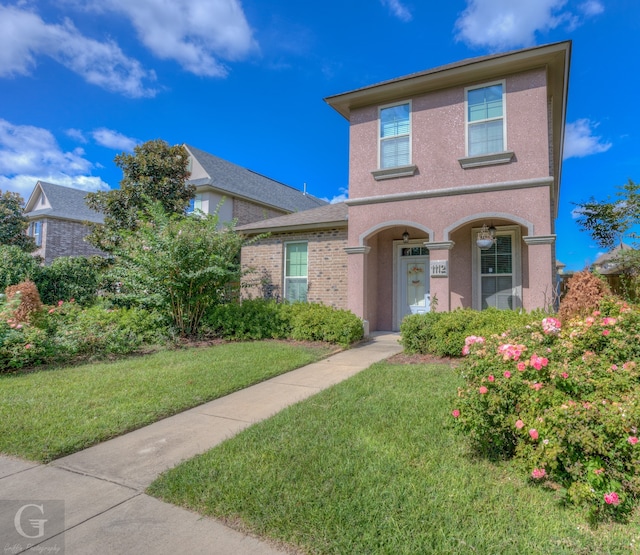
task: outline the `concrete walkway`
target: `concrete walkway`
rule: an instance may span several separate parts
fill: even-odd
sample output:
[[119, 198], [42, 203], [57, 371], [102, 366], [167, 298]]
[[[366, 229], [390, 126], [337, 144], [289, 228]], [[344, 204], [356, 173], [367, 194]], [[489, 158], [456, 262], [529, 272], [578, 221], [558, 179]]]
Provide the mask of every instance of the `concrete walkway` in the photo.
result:
[[45, 465], [41, 465], [0, 455], [0, 543], [5, 555], [25, 552], [29, 545], [36, 546], [27, 552], [68, 554], [150, 554], [201, 553], [211, 555], [273, 555], [285, 553], [274, 546], [231, 529], [216, 521], [147, 496], [143, 491], [162, 472], [197, 454], [204, 452], [247, 427], [276, 413], [284, 408], [346, 379], [373, 364], [401, 351], [396, 333], [377, 333], [367, 342], [318, 362], [277, 377]]

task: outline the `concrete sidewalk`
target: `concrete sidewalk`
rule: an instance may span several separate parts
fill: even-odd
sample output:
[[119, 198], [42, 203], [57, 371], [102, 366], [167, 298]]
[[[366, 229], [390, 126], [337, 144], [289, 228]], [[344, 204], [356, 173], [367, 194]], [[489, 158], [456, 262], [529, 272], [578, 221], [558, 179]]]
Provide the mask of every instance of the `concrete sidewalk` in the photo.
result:
[[[206, 451], [250, 425], [349, 377], [375, 363], [401, 351], [396, 333], [374, 333], [369, 341], [325, 359], [160, 421], [148, 426], [45, 465], [0, 456], [0, 544], [6, 553], [23, 553], [29, 544], [35, 546], [30, 552], [46, 553], [155, 554], [194, 553], [248, 555], [285, 553], [273, 546], [224, 526], [219, 522], [163, 502], [144, 494], [144, 490], [162, 472], [195, 455]], [[23, 537], [16, 529], [16, 512], [26, 504], [33, 504], [21, 512]], [[38, 520], [49, 519], [43, 526], [44, 535], [39, 538]], [[64, 512], [60, 508], [60, 501], [64, 501]]]

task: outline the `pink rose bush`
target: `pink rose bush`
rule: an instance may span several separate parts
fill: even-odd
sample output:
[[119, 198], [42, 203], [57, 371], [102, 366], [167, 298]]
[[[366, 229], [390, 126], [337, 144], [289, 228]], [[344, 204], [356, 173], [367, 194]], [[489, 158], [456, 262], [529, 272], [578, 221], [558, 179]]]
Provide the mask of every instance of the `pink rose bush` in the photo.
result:
[[459, 430], [466, 434], [475, 450], [491, 457], [510, 458], [537, 482], [542, 478], [562, 487], [568, 502], [587, 505], [596, 521], [610, 518], [624, 520], [640, 500], [640, 450], [638, 430], [640, 426], [640, 309], [607, 297], [590, 316], [564, 322], [548, 317], [528, 326], [485, 337], [481, 350], [472, 347], [458, 368], [466, 384], [459, 391], [455, 403], [461, 415], [454, 421]]

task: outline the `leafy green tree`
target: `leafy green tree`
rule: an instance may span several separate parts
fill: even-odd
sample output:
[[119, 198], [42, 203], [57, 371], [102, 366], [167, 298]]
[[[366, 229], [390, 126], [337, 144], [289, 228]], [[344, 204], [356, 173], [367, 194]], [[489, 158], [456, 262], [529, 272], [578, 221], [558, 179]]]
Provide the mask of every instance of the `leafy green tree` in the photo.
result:
[[33, 237], [29, 237], [26, 233], [29, 224], [27, 219], [23, 214], [24, 204], [24, 200], [20, 194], [8, 191], [4, 193], [0, 192], [0, 245], [13, 245], [18, 247], [25, 252], [31, 252], [35, 250], [36, 246]]
[[[596, 201], [593, 197], [589, 202], [575, 204], [579, 215], [577, 221], [582, 230], [589, 232], [596, 243], [603, 248], [610, 249], [626, 240], [633, 242], [639, 238], [637, 228], [640, 224], [640, 184], [636, 183], [629, 179], [626, 184], [618, 188], [614, 198], [608, 197], [607, 201]], [[636, 242], [635, 249], [621, 250], [615, 260], [624, 271], [633, 274], [640, 274], [640, 253]]]
[[77, 256], [79, 257], [61, 257], [54, 259], [51, 265], [42, 267], [35, 281], [42, 300], [46, 304], [54, 305], [61, 300], [68, 301], [72, 299], [81, 306], [87, 306], [93, 304], [97, 297], [97, 293], [102, 271], [108, 262], [100, 256], [88, 257]]
[[142, 306], [158, 308], [170, 316], [176, 329], [180, 334], [191, 335], [197, 334], [203, 316], [209, 308], [228, 299], [230, 288], [239, 281], [240, 275], [239, 253], [244, 240], [230, 225], [219, 227], [218, 213], [199, 217], [185, 217], [165, 212], [160, 202], [147, 208], [147, 218], [139, 224], [135, 231], [122, 231], [123, 240], [115, 250], [116, 260], [111, 272], [112, 279], [119, 284], [120, 294]]
[[159, 202], [167, 213], [184, 214], [195, 194], [195, 186], [186, 183], [190, 173], [188, 169], [188, 153], [182, 145], [171, 146], [163, 140], [152, 140], [134, 148], [134, 154], [123, 153], [116, 156], [114, 162], [123, 171], [123, 178], [120, 183], [120, 189], [89, 193], [86, 198], [89, 207], [104, 214], [104, 224], [94, 224], [92, 232], [87, 238], [90, 243], [107, 252], [112, 252], [121, 240], [121, 232], [137, 230], [141, 217], [149, 217], [148, 208], [152, 202]]

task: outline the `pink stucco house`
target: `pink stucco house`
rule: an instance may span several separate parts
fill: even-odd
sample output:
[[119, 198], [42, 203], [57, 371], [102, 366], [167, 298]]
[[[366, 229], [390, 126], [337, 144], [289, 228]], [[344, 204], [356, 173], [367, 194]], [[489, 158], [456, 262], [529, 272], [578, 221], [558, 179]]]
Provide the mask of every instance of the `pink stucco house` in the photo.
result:
[[269, 232], [270, 236], [243, 249], [242, 266], [254, 269], [262, 282], [248, 294], [260, 295], [266, 287], [285, 299], [317, 301], [351, 310], [365, 321], [365, 330], [398, 330], [404, 315], [430, 310], [447, 311], [460, 307], [518, 309], [545, 308], [552, 303], [556, 284], [554, 222], [557, 215], [566, 113], [571, 42], [564, 42], [466, 60], [329, 97], [324, 100], [350, 122], [349, 197], [346, 202], [238, 227], [248, 235]]

